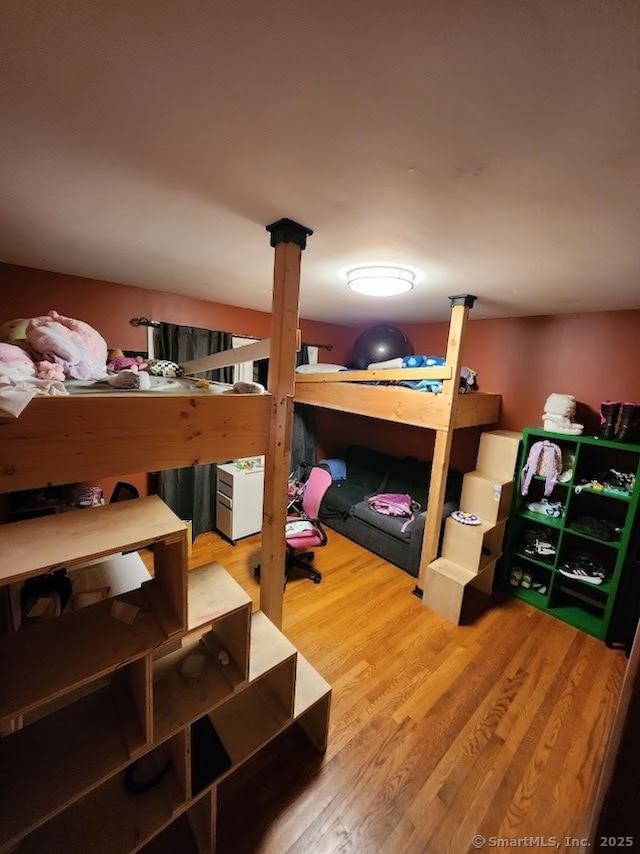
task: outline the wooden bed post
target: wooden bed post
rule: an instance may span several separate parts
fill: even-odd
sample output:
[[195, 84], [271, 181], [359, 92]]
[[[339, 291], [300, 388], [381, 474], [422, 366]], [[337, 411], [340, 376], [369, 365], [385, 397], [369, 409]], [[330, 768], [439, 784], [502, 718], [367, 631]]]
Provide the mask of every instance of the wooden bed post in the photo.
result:
[[281, 628], [283, 616], [283, 596], [285, 565], [285, 527], [287, 511], [287, 489], [290, 461], [293, 400], [297, 342], [301, 253], [312, 230], [286, 218], [267, 226], [275, 252], [268, 389], [272, 396], [272, 407], [265, 470], [260, 595], [260, 608], [277, 628]]
[[454, 404], [459, 392], [460, 371], [462, 364], [462, 347], [466, 323], [469, 312], [476, 299], [475, 295], [465, 295], [450, 296], [452, 310], [446, 356], [446, 365], [452, 369], [451, 377], [443, 382], [443, 395], [448, 399], [448, 410], [445, 428], [436, 431], [436, 436], [428, 497], [426, 521], [424, 531], [418, 582], [413, 593], [422, 598], [428, 565], [437, 557], [441, 525], [441, 518], [453, 435], [452, 424]]

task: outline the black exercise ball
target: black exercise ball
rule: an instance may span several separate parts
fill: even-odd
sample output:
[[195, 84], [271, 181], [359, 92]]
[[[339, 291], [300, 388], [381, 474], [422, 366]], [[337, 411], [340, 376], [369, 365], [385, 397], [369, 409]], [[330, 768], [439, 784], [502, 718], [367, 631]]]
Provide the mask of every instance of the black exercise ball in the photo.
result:
[[413, 349], [411, 343], [403, 331], [396, 327], [386, 324], [378, 324], [366, 330], [357, 338], [353, 348], [351, 366], [357, 370], [365, 370], [370, 363], [384, 361], [413, 354]]

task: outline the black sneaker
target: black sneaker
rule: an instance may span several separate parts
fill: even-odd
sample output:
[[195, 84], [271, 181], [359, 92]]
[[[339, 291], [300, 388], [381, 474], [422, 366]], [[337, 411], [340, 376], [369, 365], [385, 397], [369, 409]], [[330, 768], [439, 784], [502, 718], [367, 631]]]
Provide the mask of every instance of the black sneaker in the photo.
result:
[[588, 557], [580, 557], [568, 560], [558, 567], [560, 573], [568, 577], [592, 584], [599, 585], [605, 581], [606, 575], [603, 568]]
[[605, 519], [588, 516], [583, 516], [575, 519], [570, 526], [577, 531], [601, 540], [608, 541], [616, 540], [620, 538], [621, 530], [611, 522]]

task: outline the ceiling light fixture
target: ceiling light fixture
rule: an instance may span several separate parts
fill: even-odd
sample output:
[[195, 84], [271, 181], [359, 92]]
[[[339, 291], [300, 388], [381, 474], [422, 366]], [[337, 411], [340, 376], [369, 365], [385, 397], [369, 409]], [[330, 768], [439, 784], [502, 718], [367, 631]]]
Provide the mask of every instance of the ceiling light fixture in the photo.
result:
[[348, 287], [354, 291], [368, 296], [381, 297], [394, 296], [408, 291], [413, 288], [416, 275], [414, 271], [403, 267], [388, 265], [365, 265], [349, 269], [346, 274]]

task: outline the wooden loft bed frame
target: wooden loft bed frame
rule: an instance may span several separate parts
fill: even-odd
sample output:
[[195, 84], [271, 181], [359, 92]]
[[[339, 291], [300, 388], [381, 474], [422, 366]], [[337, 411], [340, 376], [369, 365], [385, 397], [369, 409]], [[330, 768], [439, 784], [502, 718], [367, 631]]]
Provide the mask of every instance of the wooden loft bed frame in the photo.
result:
[[[265, 495], [263, 512], [260, 608], [279, 629], [282, 624], [286, 513], [294, 381], [295, 356], [298, 346], [298, 312], [301, 254], [312, 231], [290, 220], [285, 218], [267, 227], [274, 256], [269, 391], [263, 395], [202, 395], [122, 394], [36, 397], [17, 419], [0, 418], [0, 494], [60, 484], [229, 460], [246, 456], [265, 455]], [[192, 372], [227, 366], [264, 356], [268, 341], [214, 355], [187, 366]]]
[[[295, 402], [436, 430], [436, 436], [429, 489], [426, 520], [418, 581], [414, 593], [422, 598], [427, 567], [437, 556], [445, 489], [454, 429], [495, 423], [499, 416], [501, 395], [477, 392], [459, 395], [459, 379], [462, 362], [462, 345], [469, 312], [477, 298], [472, 295], [451, 296], [451, 315], [445, 365], [439, 368], [349, 371], [295, 374]], [[361, 385], [365, 381], [427, 379], [444, 381], [441, 394], [421, 393], [398, 386]], [[348, 383], [346, 394], [343, 383]]]

